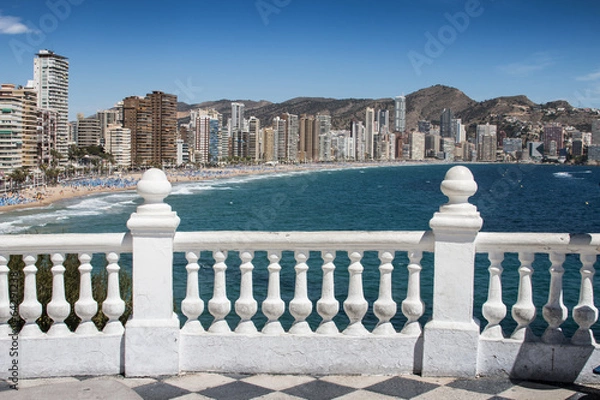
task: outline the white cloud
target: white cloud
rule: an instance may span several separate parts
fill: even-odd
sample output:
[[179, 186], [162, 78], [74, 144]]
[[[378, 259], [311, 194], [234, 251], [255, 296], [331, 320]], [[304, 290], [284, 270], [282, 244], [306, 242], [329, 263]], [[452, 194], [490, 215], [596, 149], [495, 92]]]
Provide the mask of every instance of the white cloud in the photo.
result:
[[31, 32], [32, 30], [22, 23], [20, 18], [11, 16], [4, 16], [0, 14], [0, 34], [21, 34]]
[[547, 53], [543, 52], [539, 52], [533, 54], [525, 59], [524, 60], [511, 63], [497, 67], [499, 70], [509, 75], [523, 77], [545, 69], [555, 64], [555, 60]]
[[585, 75], [577, 77], [576, 78], [577, 81], [593, 81], [600, 80], [600, 70], [597, 70], [597, 71], [589, 73]]

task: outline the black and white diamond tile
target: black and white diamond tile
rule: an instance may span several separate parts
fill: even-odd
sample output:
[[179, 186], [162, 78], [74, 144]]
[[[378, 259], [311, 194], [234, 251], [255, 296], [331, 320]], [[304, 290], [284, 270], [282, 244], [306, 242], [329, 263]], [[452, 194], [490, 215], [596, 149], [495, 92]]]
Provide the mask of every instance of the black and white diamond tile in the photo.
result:
[[[62, 385], [80, 382], [107, 381], [123, 387], [132, 396], [126, 399], [163, 400], [364, 400], [382, 400], [403, 399], [426, 400], [450, 399], [471, 400], [580, 400], [600, 399], [600, 386], [588, 385], [540, 383], [521, 381], [512, 381], [507, 378], [477, 378], [467, 379], [422, 377], [413, 375], [407, 376], [338, 376], [334, 375], [318, 377], [295, 375], [270, 375], [264, 374], [250, 375], [207, 373], [191, 373], [178, 376], [155, 378], [126, 378], [122, 376], [49, 378], [39, 379], [24, 379], [19, 382], [21, 398], [27, 399], [27, 390], [38, 392], [46, 387], [47, 399], [60, 399], [60, 393], [53, 396]], [[9, 390], [7, 381], [0, 381], [0, 400], [12, 399], [15, 391]], [[94, 399], [109, 399], [101, 393], [94, 393]]]

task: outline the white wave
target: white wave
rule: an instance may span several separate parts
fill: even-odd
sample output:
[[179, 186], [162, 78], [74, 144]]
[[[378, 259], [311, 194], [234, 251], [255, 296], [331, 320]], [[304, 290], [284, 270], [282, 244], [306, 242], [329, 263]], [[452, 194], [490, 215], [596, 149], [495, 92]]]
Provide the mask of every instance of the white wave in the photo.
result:
[[557, 173], [553, 173], [554, 177], [559, 178], [573, 178], [572, 174], [568, 172], [555, 172]]

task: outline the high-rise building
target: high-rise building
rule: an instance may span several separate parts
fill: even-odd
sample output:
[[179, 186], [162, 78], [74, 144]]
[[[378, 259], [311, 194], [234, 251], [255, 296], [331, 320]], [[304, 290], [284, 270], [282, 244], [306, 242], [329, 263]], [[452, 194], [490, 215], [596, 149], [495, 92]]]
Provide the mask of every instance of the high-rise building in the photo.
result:
[[315, 120], [313, 116], [304, 114], [300, 117], [299, 124], [299, 136], [298, 157], [300, 162], [313, 162], [318, 156], [318, 152], [314, 155], [313, 150], [316, 145], [318, 149], [318, 133], [315, 128]]
[[543, 133], [544, 142], [543, 140], [545, 154], [549, 156], [557, 156], [559, 151], [564, 148], [564, 131], [563, 127], [557, 124], [544, 126], [544, 135]]
[[327, 162], [331, 161], [331, 136], [328, 132], [328, 134], [321, 134], [319, 137], [319, 161]]
[[274, 135], [277, 140], [277, 152], [276, 156], [278, 160], [283, 160], [287, 159], [287, 155], [286, 155], [288, 148], [286, 144], [287, 142], [287, 121], [279, 116], [276, 116], [273, 120], [273, 127]]
[[433, 158], [437, 158], [440, 152], [440, 148], [441, 136], [434, 134], [425, 134], [425, 157]]
[[244, 126], [244, 112], [245, 106], [243, 103], [231, 102], [232, 111], [231, 124], [230, 128], [232, 132], [234, 131], [243, 130]]
[[209, 162], [209, 151], [210, 129], [210, 124], [211, 118], [206, 114], [205, 110], [197, 109], [190, 111], [190, 119], [189, 130], [191, 134], [191, 142], [192, 146], [190, 147], [188, 141], [188, 150], [191, 154], [190, 155], [193, 162], [205, 164]]
[[132, 161], [134, 165], [145, 165], [175, 163], [177, 156], [176, 140], [177, 136], [177, 123], [176, 112], [177, 96], [155, 91], [143, 98], [135, 96], [125, 98], [123, 102], [124, 127], [131, 130]]
[[351, 126], [351, 138], [353, 138], [355, 153], [354, 159], [357, 161], [365, 161], [366, 149], [366, 131], [365, 127], [361, 121], [352, 121]]
[[59, 161], [55, 155], [55, 153], [57, 146], [58, 113], [54, 110], [38, 108], [37, 117], [37, 122], [38, 132], [41, 132], [41, 137], [40, 139], [41, 143], [38, 143], [38, 147], [40, 162], [42, 164], [53, 166], [57, 166]]
[[82, 147], [97, 146], [101, 144], [101, 130], [100, 121], [95, 117], [88, 118], [84, 118], [83, 114], [78, 114], [77, 125], [76, 123], [77, 135], [77, 146]]
[[[32, 169], [37, 168], [41, 162], [41, 141], [44, 133], [38, 129], [38, 119], [37, 92], [31, 87], [17, 87], [11, 84], [3, 84], [0, 90], [0, 124], [6, 126], [8, 118], [17, 123], [14, 127], [12, 135], [17, 134], [20, 138], [22, 146], [20, 151], [21, 157], [21, 166]], [[16, 114], [7, 113], [5, 109], [16, 106], [21, 110], [18, 119]], [[3, 146], [6, 150], [6, 141], [9, 137], [2, 137]], [[8, 136], [5, 132], [3, 136]]]
[[405, 96], [397, 96], [395, 99], [395, 131], [400, 132], [404, 132], [406, 129], [406, 100]]
[[106, 144], [105, 148], [107, 152], [113, 155], [115, 160], [115, 164], [120, 167], [127, 168], [131, 167], [131, 133], [130, 129], [122, 127], [120, 124], [111, 124], [106, 129], [107, 135], [105, 139], [106, 140]]
[[377, 113], [377, 129], [380, 135], [381, 134], [386, 134], [390, 132], [389, 125], [389, 110], [383, 110], [379, 109]]
[[[261, 136], [260, 121], [256, 116], [251, 116], [248, 121], [248, 152], [247, 157], [257, 161], [260, 159], [261, 153]], [[274, 138], [275, 141], [273, 151], [273, 161], [277, 161], [277, 147], [278, 143], [277, 141], [277, 137]]]
[[98, 111], [96, 115], [100, 125], [100, 138], [101, 136], [100, 143], [106, 147], [108, 131], [109, 126], [118, 125], [122, 126], [123, 122], [123, 109], [121, 101], [120, 104], [111, 109]]
[[365, 131], [366, 139], [365, 147], [366, 154], [365, 156], [367, 160], [374, 160], [375, 142], [376, 127], [375, 124], [375, 109], [368, 107], [366, 110]]
[[[278, 145], [278, 159], [282, 160], [297, 161], [298, 159], [299, 124], [299, 120], [297, 115], [285, 113], [279, 117], [284, 124], [284, 133], [278, 137], [279, 144]], [[274, 129], [275, 127], [275, 120], [274, 122]]]
[[488, 123], [485, 125], [477, 125], [476, 136], [476, 144], [478, 160], [481, 161], [496, 161], [497, 141], [497, 126]]
[[448, 138], [452, 137], [452, 121], [454, 118], [452, 111], [448, 108], [444, 108], [441, 114], [440, 119], [440, 136], [443, 138]]
[[58, 116], [57, 127], [57, 146], [56, 150], [61, 156], [61, 164], [66, 166], [69, 141], [68, 118], [69, 107], [68, 102], [69, 80], [69, 63], [67, 58], [48, 50], [40, 50], [34, 61], [34, 72], [33, 87], [37, 92], [37, 100], [39, 108], [50, 109], [56, 111]]
[[503, 152], [507, 154], [515, 155], [519, 152], [522, 152], [522, 139], [520, 138], [504, 138], [503, 141]]
[[592, 121], [591, 127], [592, 131], [592, 144], [596, 145], [600, 145], [600, 119], [597, 119]]
[[431, 122], [427, 120], [421, 120], [419, 121], [418, 122], [418, 132], [420, 132], [425, 134], [429, 134], [431, 131]]
[[409, 142], [409, 156], [410, 160], [417, 161], [423, 160], [425, 155], [425, 135], [420, 132], [410, 132], [408, 136]]
[[269, 127], [263, 130], [263, 141], [264, 153], [263, 157], [265, 161], [270, 162], [274, 162], [276, 157], [276, 152], [275, 154], [277, 138], [276, 139], [274, 129]]
[[583, 156], [583, 150], [584, 148], [582, 140], [578, 139], [572, 141], [571, 154], [573, 156]]
[[15, 86], [3, 84], [0, 90], [0, 172], [9, 173], [18, 168], [23, 167], [23, 106], [22, 101], [15, 95]]
[[466, 141], [466, 132], [463, 125], [462, 124], [462, 120], [460, 119], [452, 119], [451, 122], [451, 137], [454, 139], [455, 143], [462, 143], [460, 142]]

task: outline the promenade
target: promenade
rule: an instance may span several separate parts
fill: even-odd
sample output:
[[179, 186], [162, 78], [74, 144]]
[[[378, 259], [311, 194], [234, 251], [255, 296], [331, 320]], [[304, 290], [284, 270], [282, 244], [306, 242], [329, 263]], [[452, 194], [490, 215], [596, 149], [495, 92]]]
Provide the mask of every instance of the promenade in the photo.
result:
[[600, 385], [557, 384], [510, 380], [506, 377], [457, 379], [453, 378], [426, 378], [414, 375], [402, 376], [324, 376], [318, 377], [302, 375], [250, 375], [195, 373], [179, 376], [156, 378], [125, 378], [121, 376], [78, 377], [20, 380], [18, 392], [10, 388], [6, 382], [0, 383], [0, 400], [38, 399], [51, 400], [74, 399], [165, 400], [169, 399], [186, 400], [248, 400], [252, 399], [273, 400], [327, 400], [331, 399], [348, 400], [428, 399], [495, 400], [509, 399], [518, 400], [551, 400], [600, 399]]

